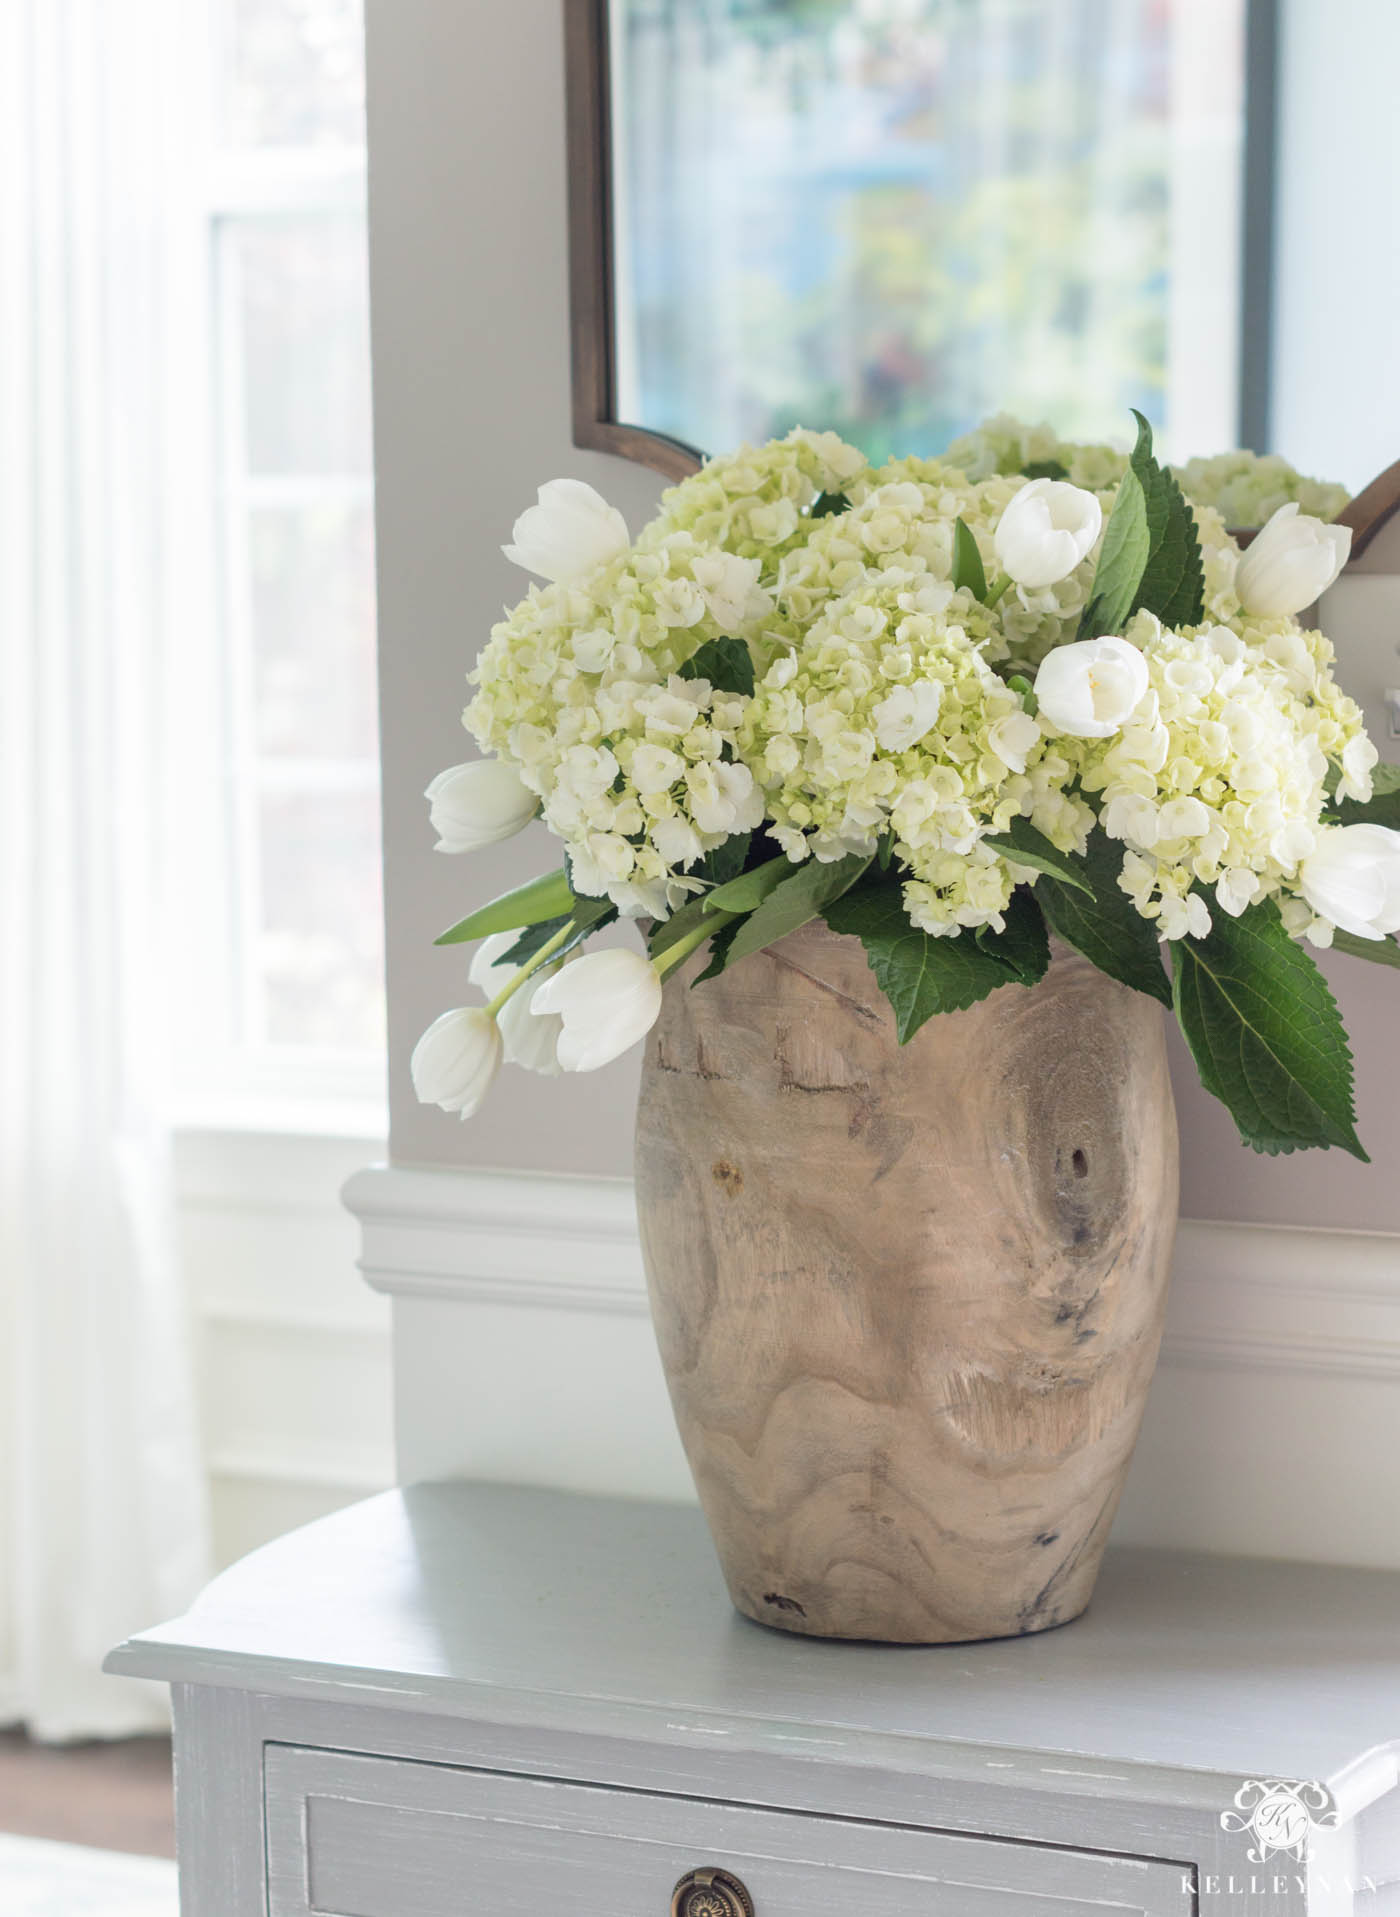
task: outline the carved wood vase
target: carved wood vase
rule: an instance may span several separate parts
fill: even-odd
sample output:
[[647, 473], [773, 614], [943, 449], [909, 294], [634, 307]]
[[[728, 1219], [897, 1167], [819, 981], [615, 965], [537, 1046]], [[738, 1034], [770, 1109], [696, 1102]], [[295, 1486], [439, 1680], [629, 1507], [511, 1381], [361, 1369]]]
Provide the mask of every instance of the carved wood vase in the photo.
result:
[[924, 1644], [1039, 1632], [1074, 1618], [1087, 1606], [1136, 1438], [1160, 1340], [1177, 1210], [1177, 1136], [1161, 1009], [1059, 946], [1039, 986], [1008, 985], [969, 1010], [931, 1018], [904, 1048], [859, 942], [814, 923], [692, 991], [698, 958], [669, 982], [644, 1065], [637, 1134], [637, 1200], [655, 1324], [676, 1418], [735, 1606], [747, 1616], [792, 1632]]

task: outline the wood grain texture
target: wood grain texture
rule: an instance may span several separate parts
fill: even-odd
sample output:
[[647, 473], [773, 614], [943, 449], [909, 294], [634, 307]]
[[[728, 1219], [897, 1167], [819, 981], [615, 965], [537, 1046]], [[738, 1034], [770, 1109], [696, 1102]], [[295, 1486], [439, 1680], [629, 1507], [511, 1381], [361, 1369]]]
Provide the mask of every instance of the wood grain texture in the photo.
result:
[[679, 1427], [735, 1605], [756, 1620], [808, 1635], [934, 1643], [1038, 1632], [1076, 1617], [1088, 1602], [1137, 1433], [1161, 1335], [1177, 1205], [1177, 1140], [1160, 1007], [1060, 949], [1036, 989], [1008, 986], [969, 1011], [933, 1018], [904, 1049], [858, 942], [812, 925], [691, 992], [695, 960], [669, 984], [644, 1068], [637, 1132], [637, 1201], [656, 1330]]

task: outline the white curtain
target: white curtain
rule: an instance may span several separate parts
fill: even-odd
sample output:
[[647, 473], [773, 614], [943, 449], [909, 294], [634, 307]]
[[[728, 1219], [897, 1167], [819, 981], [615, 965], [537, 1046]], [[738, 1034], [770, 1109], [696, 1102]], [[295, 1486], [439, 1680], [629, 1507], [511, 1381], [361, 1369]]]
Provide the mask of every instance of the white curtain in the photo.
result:
[[169, 215], [169, 183], [182, 175], [179, 116], [189, 110], [192, 76], [179, 68], [180, 0], [0, 0], [0, 1722], [22, 1722], [44, 1739], [121, 1735], [162, 1722], [161, 1693], [99, 1675], [101, 1657], [121, 1637], [182, 1609], [205, 1575], [204, 1489], [193, 1411], [191, 1358], [174, 1258], [162, 1063], [171, 1041], [163, 892], [167, 660], [191, 636], [176, 629], [169, 583], [181, 484], [165, 373], [180, 349], [175, 320], [177, 224]]

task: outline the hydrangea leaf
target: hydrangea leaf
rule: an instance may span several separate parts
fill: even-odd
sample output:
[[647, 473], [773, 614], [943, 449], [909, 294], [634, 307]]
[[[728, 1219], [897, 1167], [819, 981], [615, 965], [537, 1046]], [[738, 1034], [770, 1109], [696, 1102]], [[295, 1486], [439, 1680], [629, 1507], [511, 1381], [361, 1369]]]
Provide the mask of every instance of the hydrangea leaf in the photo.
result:
[[1160, 945], [1153, 924], [1143, 919], [1117, 881], [1122, 862], [1122, 847], [1097, 830], [1091, 836], [1085, 857], [1070, 861], [1084, 882], [1084, 888], [1069, 888], [1050, 876], [1038, 882], [1035, 893], [1052, 932], [1108, 976], [1171, 1007], [1172, 989], [1162, 963]]
[[1001, 986], [1016, 982], [1016, 974], [983, 947], [971, 931], [948, 937], [932, 937], [912, 925], [905, 910], [899, 885], [886, 879], [863, 883], [826, 907], [824, 917], [831, 930], [861, 938], [871, 968], [894, 1013], [899, 1044], [904, 1044], [935, 1014], [968, 1008]]
[[1333, 799], [1330, 811], [1336, 822], [1345, 825], [1365, 823], [1377, 824], [1393, 830], [1400, 830], [1400, 765], [1380, 764], [1373, 769], [1373, 795], [1369, 801]]
[[975, 536], [960, 516], [955, 524], [951, 582], [955, 589], [969, 589], [978, 600], [986, 602], [987, 584], [985, 570]]
[[733, 834], [708, 853], [697, 868], [697, 875], [717, 888], [725, 885], [743, 872], [750, 853], [753, 837], [752, 833]]
[[1064, 884], [1076, 887], [1087, 892], [1090, 888], [1075, 869], [1070, 855], [1061, 852], [1025, 818], [1017, 818], [1006, 833], [984, 837], [980, 842], [1017, 865], [1056, 877]]
[[1373, 940], [1363, 939], [1338, 928], [1333, 933], [1332, 949], [1385, 966], [1400, 969], [1400, 945], [1392, 936]]
[[1144, 497], [1150, 548], [1129, 612], [1144, 609], [1156, 615], [1166, 627], [1181, 627], [1199, 624], [1204, 614], [1204, 569], [1194, 515], [1170, 469], [1160, 466], [1152, 454], [1152, 430], [1143, 415], [1135, 411], [1139, 431], [1130, 466], [1141, 485]]
[[849, 510], [850, 503], [844, 492], [823, 492], [818, 495], [811, 507], [809, 517], [814, 520], [842, 514]]
[[1131, 468], [1124, 474], [1106, 527], [1089, 599], [1076, 634], [1080, 640], [1121, 633], [1136, 599], [1151, 552], [1151, 539], [1145, 490], [1136, 472]]
[[483, 937], [556, 918], [568, 919], [573, 896], [566, 869], [562, 868], [557, 871], [535, 878], [482, 906], [439, 936], [434, 944], [447, 945], [470, 942]]
[[709, 962], [692, 983], [692, 989], [704, 981], [717, 976], [724, 970], [728, 962], [729, 949], [743, 920], [734, 918], [716, 929], [709, 943]]
[[753, 912], [739, 922], [738, 929], [724, 956], [727, 966], [773, 943], [822, 914], [828, 906], [856, 883], [872, 862], [870, 856], [856, 855], [826, 864], [811, 858], [779, 883]]
[[1266, 901], [1233, 920], [1221, 914], [1205, 940], [1181, 939], [1171, 942], [1175, 1011], [1206, 1088], [1227, 1106], [1246, 1144], [1267, 1155], [1334, 1145], [1369, 1163], [1355, 1132], [1351, 1053], [1335, 1002], [1312, 958], [1286, 933], [1275, 905]]
[[1050, 961], [1050, 947], [1045, 918], [1038, 903], [1038, 893], [1025, 886], [1017, 886], [1004, 913], [1004, 929], [998, 933], [988, 926], [979, 927], [973, 935], [982, 952], [997, 959], [1024, 985], [1034, 985], [1046, 974]]
[[705, 679], [718, 691], [753, 696], [755, 682], [753, 661], [747, 645], [741, 638], [721, 637], [704, 642], [679, 669], [679, 676], [688, 679]]
[[1028, 462], [1023, 469], [1025, 477], [1029, 480], [1044, 478], [1054, 481], [1066, 481], [1069, 477], [1069, 470], [1061, 461], [1052, 458]]

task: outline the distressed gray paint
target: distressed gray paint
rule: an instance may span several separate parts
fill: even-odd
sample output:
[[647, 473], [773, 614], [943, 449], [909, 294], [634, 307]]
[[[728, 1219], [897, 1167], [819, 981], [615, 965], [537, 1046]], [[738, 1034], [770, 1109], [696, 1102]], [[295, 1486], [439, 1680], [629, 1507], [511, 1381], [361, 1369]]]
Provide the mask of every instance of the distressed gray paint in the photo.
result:
[[[699, 1516], [687, 1510], [458, 1484], [385, 1495], [273, 1544], [218, 1579], [188, 1618], [133, 1640], [112, 1656], [111, 1669], [178, 1679], [179, 1811], [187, 1917], [255, 1917], [261, 1909], [263, 1755], [275, 1917], [303, 1911], [305, 1805], [314, 1879], [337, 1917], [435, 1917], [439, 1911], [537, 1912], [585, 1873], [603, 1903], [644, 1914], [671, 1867], [712, 1846], [765, 1875], [760, 1917], [841, 1910], [888, 1916], [1071, 1917], [1078, 1909], [1181, 1910], [1182, 1871], [1198, 1870], [1200, 1910], [1249, 1917], [1352, 1909], [1342, 1875], [1400, 1882], [1400, 1822], [1392, 1809], [1400, 1750], [1400, 1575], [1161, 1553], [1113, 1551], [1087, 1617], [1045, 1637], [925, 1651], [825, 1644], [771, 1634], [730, 1613]], [[1310, 1902], [1291, 1879], [1243, 1893], [1246, 1842], [1218, 1822], [1245, 1776], [1314, 1777], [1330, 1785], [1342, 1824], [1320, 1847]], [[820, 1868], [860, 1893], [835, 1902]], [[1117, 1867], [1118, 1857], [1156, 1862], [1153, 1873]], [[482, 1902], [466, 1894], [479, 1861]]]

